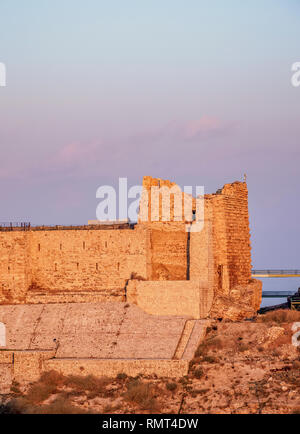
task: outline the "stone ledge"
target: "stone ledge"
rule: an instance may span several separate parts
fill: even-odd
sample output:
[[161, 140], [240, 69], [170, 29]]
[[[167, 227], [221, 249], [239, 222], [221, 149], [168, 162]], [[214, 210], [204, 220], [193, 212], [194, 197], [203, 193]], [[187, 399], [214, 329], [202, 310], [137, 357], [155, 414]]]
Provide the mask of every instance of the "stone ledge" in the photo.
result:
[[79, 375], [84, 376], [89, 375], [114, 377], [121, 372], [134, 377], [140, 374], [147, 375], [155, 375], [163, 377], [176, 378], [184, 376], [188, 374], [189, 364], [188, 360], [175, 360], [123, 359], [53, 359], [44, 361], [43, 366], [44, 371], [54, 370], [66, 375]]
[[91, 303], [114, 301], [118, 302], [122, 302], [124, 298], [123, 294], [124, 290], [120, 290], [120, 295], [108, 295], [103, 292], [92, 291], [84, 293], [76, 292], [68, 293], [67, 291], [62, 293], [51, 294], [51, 292], [45, 294], [41, 293], [32, 293], [28, 292], [26, 296], [26, 304], [48, 304], [71, 303]]

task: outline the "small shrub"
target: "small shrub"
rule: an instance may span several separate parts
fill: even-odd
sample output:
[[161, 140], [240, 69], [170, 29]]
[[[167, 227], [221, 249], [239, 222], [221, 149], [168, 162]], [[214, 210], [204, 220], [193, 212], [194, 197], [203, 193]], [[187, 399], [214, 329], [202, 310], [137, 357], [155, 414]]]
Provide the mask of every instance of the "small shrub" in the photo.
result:
[[199, 379], [203, 377], [204, 373], [202, 369], [201, 368], [197, 368], [193, 373], [195, 378]]
[[198, 357], [202, 355], [205, 355], [209, 350], [214, 349], [222, 349], [223, 347], [223, 343], [221, 339], [217, 337], [214, 337], [210, 339], [207, 339], [198, 346], [198, 348], [195, 353], [195, 357]]
[[37, 383], [32, 384], [27, 393], [24, 397], [28, 400], [27, 401], [33, 404], [37, 404], [41, 403], [57, 392], [57, 388], [55, 384], [46, 384], [41, 382], [37, 382]]
[[286, 309], [280, 309], [275, 311], [267, 312], [266, 314], [258, 316], [257, 319], [258, 322], [269, 323], [279, 323], [277, 324], [286, 323], [290, 323], [300, 321], [300, 312], [298, 311], [290, 310]]
[[0, 407], [0, 415], [9, 414], [19, 414], [14, 404], [13, 403], [14, 400], [11, 400], [11, 401], [5, 404], [1, 404]]
[[21, 414], [25, 412], [26, 407], [30, 406], [29, 402], [24, 398], [23, 397], [19, 397], [11, 400], [6, 404], [2, 414]]
[[215, 358], [217, 357], [206, 355], [208, 356], [204, 356], [202, 360], [204, 362], [210, 363], [214, 363], [218, 362], [218, 358]]
[[239, 342], [241, 343], [239, 343], [237, 348], [239, 352], [244, 352], [248, 350], [249, 350], [249, 346], [247, 344], [243, 343]]
[[50, 385], [55, 385], [58, 387], [60, 387], [64, 385], [66, 380], [66, 377], [58, 372], [54, 370], [49, 371], [45, 372], [41, 375], [40, 382]]
[[196, 389], [192, 392], [196, 395], [204, 395], [211, 390], [207, 388], [205, 389]]
[[116, 378], [119, 380], [123, 380], [122, 381], [127, 379], [128, 375], [127, 377], [127, 374], [123, 373], [118, 373]]
[[24, 414], [86, 414], [90, 413], [74, 405], [70, 402], [59, 396], [49, 404], [45, 405], [37, 406], [31, 404], [25, 401], [21, 402], [20, 401], [15, 404], [17, 409], [19, 413]]
[[204, 352], [206, 349], [206, 347], [202, 344], [200, 344], [197, 349], [195, 353], [195, 358], [199, 358]]
[[152, 385], [148, 383], [145, 383], [139, 380], [134, 380], [127, 384], [127, 390], [124, 395], [124, 398], [128, 401], [140, 405], [141, 408], [152, 411], [158, 408], [158, 405], [154, 396], [154, 389]]
[[20, 389], [20, 384], [17, 382], [16, 381], [12, 381], [12, 384], [10, 389], [12, 393], [13, 393], [17, 395], [21, 395], [22, 393]]
[[77, 376], [71, 375], [65, 378], [65, 385], [73, 389], [78, 392], [91, 392], [95, 395], [104, 393], [106, 387], [110, 382], [109, 378], [105, 377], [98, 378], [93, 376], [94, 375], [89, 375], [84, 377], [82, 376]]
[[91, 413], [76, 406], [71, 403], [60, 397], [57, 397], [51, 404], [40, 406], [42, 407], [37, 409], [33, 412], [40, 414], [87, 414]]
[[191, 361], [190, 359], [189, 365], [189, 369], [192, 369], [193, 366], [198, 364], [202, 361], [202, 357], [194, 357]]
[[166, 385], [167, 390], [172, 391], [172, 392], [176, 390], [177, 388], [177, 384], [173, 382], [168, 382]]

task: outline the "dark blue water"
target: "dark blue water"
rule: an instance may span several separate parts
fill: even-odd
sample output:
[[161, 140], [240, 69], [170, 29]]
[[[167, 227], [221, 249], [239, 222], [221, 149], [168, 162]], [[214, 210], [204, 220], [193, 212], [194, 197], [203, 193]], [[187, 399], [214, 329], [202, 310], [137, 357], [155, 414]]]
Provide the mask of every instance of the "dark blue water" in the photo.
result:
[[[263, 283], [263, 291], [292, 291], [296, 292], [300, 284], [300, 277], [295, 278], [259, 278]], [[261, 307], [264, 307], [287, 302], [286, 298], [263, 298], [262, 301]]]

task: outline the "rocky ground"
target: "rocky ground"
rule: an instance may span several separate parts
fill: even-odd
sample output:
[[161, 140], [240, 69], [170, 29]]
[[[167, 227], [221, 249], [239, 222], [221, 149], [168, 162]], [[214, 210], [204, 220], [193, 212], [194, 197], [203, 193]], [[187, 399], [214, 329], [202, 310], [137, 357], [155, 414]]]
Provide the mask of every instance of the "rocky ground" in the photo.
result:
[[9, 394], [1, 396], [1, 405], [0, 412], [7, 413], [182, 413], [300, 413], [300, 352], [296, 346], [292, 345], [292, 326], [296, 321], [300, 321], [300, 312], [276, 311], [258, 317], [254, 320], [238, 322], [212, 321], [208, 328], [205, 340], [199, 347], [191, 364], [189, 374], [181, 379], [171, 379], [141, 376], [132, 378], [120, 373], [117, 378], [71, 377], [64, 377], [55, 372], [45, 373], [39, 382], [28, 385], [13, 384]]

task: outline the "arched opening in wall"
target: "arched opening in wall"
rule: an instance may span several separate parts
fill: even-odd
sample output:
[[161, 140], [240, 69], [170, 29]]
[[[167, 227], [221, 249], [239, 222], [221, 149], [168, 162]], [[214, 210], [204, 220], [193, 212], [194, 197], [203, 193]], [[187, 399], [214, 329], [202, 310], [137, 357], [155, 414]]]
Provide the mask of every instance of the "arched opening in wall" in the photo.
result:
[[41, 249], [41, 245], [39, 243], [38, 245], [38, 251], [42, 250]]
[[62, 250], [62, 244], [60, 244], [60, 250]]
[[55, 267], [54, 268], [56, 272], [57, 270], [57, 264], [55, 262]]
[[107, 240], [105, 243], [105, 247], [106, 249], [108, 245], [107, 244]]
[[10, 266], [8, 266], [8, 273], [10, 273]]
[[79, 270], [79, 263], [77, 263], [77, 270]]
[[117, 265], [117, 269], [119, 272], [120, 267], [120, 263], [118, 261]]
[[6, 327], [4, 323], [0, 323], [0, 347], [6, 347]]
[[84, 241], [83, 244], [83, 249], [85, 250], [86, 245]]
[[96, 269], [98, 272], [98, 263], [96, 263]]

